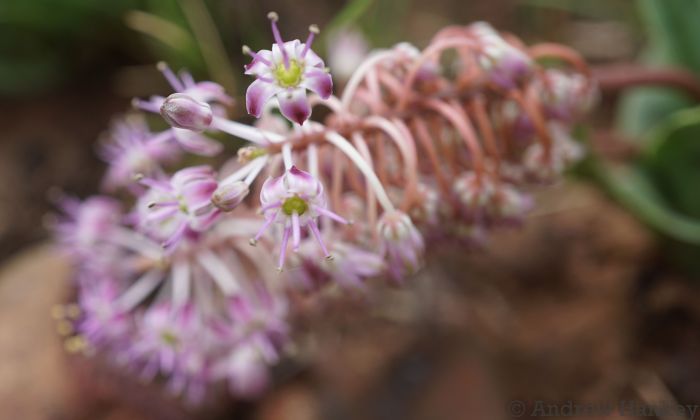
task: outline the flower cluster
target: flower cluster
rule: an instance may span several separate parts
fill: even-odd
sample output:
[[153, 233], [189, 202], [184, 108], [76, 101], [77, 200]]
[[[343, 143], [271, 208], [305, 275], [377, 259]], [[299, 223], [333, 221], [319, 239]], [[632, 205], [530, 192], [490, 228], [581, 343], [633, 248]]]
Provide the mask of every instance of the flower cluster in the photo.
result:
[[[314, 293], [320, 299], [328, 288], [366, 294], [369, 280], [385, 278], [399, 285], [423, 265], [427, 243], [471, 244], [485, 240], [490, 229], [519, 223], [532, 205], [527, 186], [553, 181], [583, 153], [571, 136], [572, 128], [592, 105], [596, 93], [585, 64], [575, 52], [549, 43], [530, 47], [484, 23], [443, 29], [423, 51], [405, 43], [369, 54], [348, 79], [342, 95], [334, 96], [332, 78], [322, 59], [310, 48], [319, 28], [312, 26], [306, 41], [283, 41], [277, 26], [278, 16], [271, 12], [273, 47], [254, 52], [246, 46], [242, 50], [253, 58], [244, 71], [255, 78], [246, 92], [246, 110], [259, 120], [254, 126], [227, 119], [226, 108], [234, 103], [218, 84], [194, 81], [186, 72], [177, 76], [164, 64], [158, 66], [176, 92], [133, 102], [137, 109], [161, 115], [171, 128], [154, 134], [141, 117], [131, 115], [116, 124], [103, 144], [102, 155], [109, 165], [103, 185], [105, 194], [121, 189], [132, 197], [121, 202], [102, 194], [82, 201], [67, 197], [61, 200], [62, 215], [52, 222], [58, 241], [76, 263], [77, 306], [72, 306], [70, 325], [60, 330], [69, 336], [71, 350], [98, 350], [144, 379], [160, 380], [167, 389], [194, 402], [203, 401], [210, 386], [225, 380], [234, 396], [258, 396], [270, 381], [270, 368], [284, 356], [293, 334], [294, 293]], [[187, 153], [209, 156], [220, 153], [223, 147], [208, 136], [213, 132], [225, 133], [249, 142], [219, 168], [182, 165]], [[310, 121], [312, 107], [323, 104], [331, 110], [323, 121]], [[449, 62], [442, 54], [450, 49], [456, 51]], [[543, 68], [543, 62], [557, 62], [556, 68]]]

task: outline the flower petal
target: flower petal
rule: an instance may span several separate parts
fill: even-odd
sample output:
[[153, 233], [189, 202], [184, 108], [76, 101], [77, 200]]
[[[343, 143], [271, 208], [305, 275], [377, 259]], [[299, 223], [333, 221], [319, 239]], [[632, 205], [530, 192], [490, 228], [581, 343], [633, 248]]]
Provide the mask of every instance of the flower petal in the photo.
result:
[[279, 94], [278, 97], [281, 113], [292, 122], [296, 122], [301, 125], [311, 116], [311, 109], [308, 100], [306, 96], [306, 92], [304, 88], [300, 88], [288, 92]]
[[258, 118], [261, 116], [265, 103], [273, 96], [281, 91], [282, 89], [275, 85], [258, 79], [253, 82], [248, 88], [246, 94], [246, 107], [249, 114]]
[[333, 84], [331, 75], [324, 70], [316, 68], [308, 68], [304, 74], [304, 81], [302, 82], [302, 86], [318, 94], [323, 99], [328, 99], [332, 93]]
[[[270, 66], [272, 63], [272, 52], [269, 50], [260, 50], [255, 54], [259, 57], [254, 58], [252, 62], [244, 66], [245, 70], [245, 74], [250, 75], [261, 75], [266, 73], [270, 71]], [[265, 63], [266, 60], [270, 64]]]
[[[302, 43], [297, 39], [285, 42], [284, 44], [284, 48], [287, 53], [290, 60], [293, 59], [299, 61], [300, 57], [297, 53], [297, 51], [300, 51], [299, 47]], [[283, 62], [284, 60], [282, 53], [282, 51], [276, 43], [272, 47], [272, 60], [274, 64], [278, 64]]]

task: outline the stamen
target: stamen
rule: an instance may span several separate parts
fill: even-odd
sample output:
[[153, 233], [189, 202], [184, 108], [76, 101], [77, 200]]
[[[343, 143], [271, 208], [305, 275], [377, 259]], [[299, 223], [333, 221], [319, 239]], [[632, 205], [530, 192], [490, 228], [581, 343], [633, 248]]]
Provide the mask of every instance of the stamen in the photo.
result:
[[314, 24], [309, 26], [309, 34], [307, 39], [304, 45], [304, 48], [301, 53], [301, 57], [304, 58], [308, 51], [310, 49], [315, 37], [315, 35], [319, 35], [320, 31], [317, 25]]
[[277, 217], [277, 213], [272, 217], [267, 219], [263, 226], [261, 228], [255, 236], [249, 243], [253, 246], [255, 246], [255, 245], [260, 238], [265, 232], [276, 218]]
[[165, 241], [161, 244], [162, 248], [167, 249], [171, 247], [179, 241], [184, 235], [187, 229], [187, 223], [181, 223], [171, 237]]
[[268, 60], [266, 59], [261, 55], [257, 53], [252, 51], [247, 45], [243, 45], [242, 50], [243, 54], [245, 54], [251, 56], [254, 60], [258, 60], [268, 66], [270, 66], [273, 64]]
[[173, 89], [177, 92], [181, 92], [185, 90], [184, 86], [177, 76], [175, 74], [169, 67], [165, 62], [162, 61], [157, 64], [157, 68], [164, 76]]
[[300, 225], [299, 216], [298, 212], [295, 211], [292, 215], [293, 242], [293, 247], [294, 251], [297, 251], [299, 247], [300, 243]]
[[131, 102], [131, 105], [133, 108], [148, 112], [158, 113], [160, 112], [160, 108], [149, 101], [144, 101], [137, 98], [133, 98]]
[[169, 201], [171, 202], [151, 202], [147, 204], [148, 209], [159, 208], [175, 206], [179, 205], [179, 203], [174, 201]]
[[311, 219], [310, 219], [308, 224], [311, 231], [314, 236], [319, 244], [324, 254], [325, 259], [326, 258], [330, 258], [331, 256], [326, 247], [324, 242], [323, 241], [317, 225], [315, 220]]
[[288, 55], [284, 46], [284, 42], [281, 37], [277, 24], [279, 17], [276, 12], [269, 12], [267, 17], [271, 22], [272, 30], [274, 39], [281, 51], [283, 57], [284, 63], [285, 68], [288, 69], [290, 62]]
[[286, 252], [290, 234], [291, 232], [291, 228], [287, 227], [284, 231], [281, 247], [279, 260], [278, 265], [278, 270], [281, 271], [285, 261], [286, 257]]
[[313, 206], [314, 210], [315, 210], [322, 215], [326, 216], [335, 221], [342, 224], [349, 224], [348, 220], [347, 220], [341, 216], [331, 211], [319, 206]]

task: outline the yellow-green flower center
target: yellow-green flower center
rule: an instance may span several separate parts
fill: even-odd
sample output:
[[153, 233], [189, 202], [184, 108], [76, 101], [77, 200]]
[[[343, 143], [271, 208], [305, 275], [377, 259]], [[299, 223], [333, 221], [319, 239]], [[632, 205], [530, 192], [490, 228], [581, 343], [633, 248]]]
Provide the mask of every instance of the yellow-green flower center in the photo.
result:
[[189, 209], [186, 201], [185, 200], [184, 196], [180, 195], [178, 196], [177, 197], [178, 203], [178, 207], [181, 212], [187, 214], [189, 214]]
[[303, 72], [303, 68], [297, 60], [291, 59], [287, 68], [283, 62], [281, 63], [274, 69], [274, 75], [279, 85], [283, 87], [296, 87], [301, 81]]
[[179, 339], [175, 333], [166, 330], [161, 333], [161, 338], [165, 344], [171, 347], [175, 347], [179, 344]]
[[298, 196], [294, 196], [285, 200], [282, 206], [282, 210], [286, 215], [290, 216], [296, 213], [300, 215], [304, 214], [308, 209], [308, 205], [307, 202]]

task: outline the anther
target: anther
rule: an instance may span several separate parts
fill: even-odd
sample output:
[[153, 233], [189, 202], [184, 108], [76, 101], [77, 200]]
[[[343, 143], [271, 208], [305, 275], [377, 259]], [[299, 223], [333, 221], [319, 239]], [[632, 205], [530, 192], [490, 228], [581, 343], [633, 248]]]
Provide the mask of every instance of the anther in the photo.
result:
[[73, 330], [73, 326], [70, 322], [63, 320], [59, 322], [58, 322], [56, 326], [56, 330], [59, 335], [63, 336], [67, 336], [73, 333], [74, 329]]
[[65, 308], [63, 305], [57, 304], [58, 305], [54, 305], [51, 309], [51, 317], [57, 320], [60, 320], [65, 318]]
[[279, 19], [279, 17], [277, 13], [273, 11], [272, 11], [267, 14], [267, 18], [272, 21], [276, 23]]
[[65, 308], [65, 312], [68, 318], [72, 319], [76, 319], [80, 316], [82, 311], [78, 305], [74, 303], [70, 303], [72, 304], [68, 304]]

